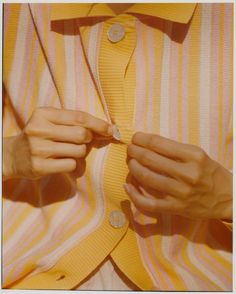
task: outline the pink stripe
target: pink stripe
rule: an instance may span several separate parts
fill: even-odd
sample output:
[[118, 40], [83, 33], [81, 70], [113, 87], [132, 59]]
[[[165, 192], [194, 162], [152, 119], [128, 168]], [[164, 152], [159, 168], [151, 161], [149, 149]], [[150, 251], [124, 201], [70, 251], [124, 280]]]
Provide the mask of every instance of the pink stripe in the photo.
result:
[[[216, 277], [219, 277], [217, 279], [221, 281], [225, 284], [226, 288], [224, 289], [230, 289], [232, 286], [232, 282], [228, 280], [231, 278], [232, 278], [232, 274], [231, 270], [228, 270], [224, 267], [215, 259], [209, 255], [207, 253], [202, 245], [200, 245], [195, 247], [196, 256], [198, 256], [198, 259], [201, 260], [202, 264], [205, 264], [205, 267], [209, 269]], [[227, 279], [226, 277], [227, 275]]]
[[[154, 128], [153, 123], [153, 114], [154, 116], [153, 109], [154, 83], [156, 83], [155, 79], [155, 75], [156, 67], [154, 51], [153, 36], [153, 31], [150, 27], [147, 33], [147, 40], [148, 56], [148, 60], [147, 60], [149, 68], [148, 77], [148, 91], [147, 112], [148, 113], [147, 118], [147, 131], [152, 133]], [[142, 99], [144, 100], [145, 95]]]
[[4, 20], [3, 20], [4, 22], [3, 26], [4, 32], [4, 37], [5, 35], [5, 34], [7, 30], [8, 22], [10, 14], [11, 8], [10, 9], [11, 5], [12, 4], [8, 4], [4, 3], [3, 8]]
[[[154, 239], [156, 239], [155, 238], [151, 236], [149, 239], [150, 239], [151, 249], [151, 255], [149, 258], [151, 264], [151, 260], [156, 266], [157, 264], [157, 267], [153, 267], [155, 277], [159, 275], [159, 272], [161, 272], [167, 286], [167, 289], [163, 284], [160, 288], [161, 291], [162, 289], [169, 290], [174, 290], [175, 288], [175, 287], [172, 281], [169, 277], [170, 277], [169, 273], [167, 271], [159, 261], [158, 257], [158, 253]], [[166, 259], [166, 256], [164, 252], [162, 250], [162, 254]], [[148, 250], [147, 248], [146, 250]]]
[[[82, 229], [78, 232], [71, 236], [68, 241], [68, 244], [64, 243], [57, 247], [57, 249], [52, 252], [48, 252], [54, 245], [47, 243], [40, 248], [34, 248], [32, 252], [27, 256], [22, 257], [17, 266], [12, 266], [14, 269], [14, 275], [17, 279], [21, 275], [27, 261], [34, 252], [38, 250], [42, 251], [41, 255], [44, 260], [46, 255], [47, 265], [52, 266], [57, 260], [71, 248], [71, 244], [73, 244], [73, 247], [89, 234], [96, 230], [101, 223], [103, 216], [99, 212], [104, 211], [104, 207], [99, 206], [97, 202], [96, 213], [88, 224]], [[87, 213], [87, 209], [84, 209], [83, 214], [79, 211], [79, 220], [81, 220], [83, 216]], [[100, 184], [101, 182], [100, 178], [104, 175], [100, 171], [98, 180]], [[33, 273], [43, 271], [39, 266]], [[45, 267], [45, 265], [40, 259], [37, 263]], [[104, 157], [101, 163], [101, 168], [105, 159]]]
[[[5, 269], [9, 266], [11, 262], [15, 263], [16, 262], [16, 258], [19, 253], [19, 252], [17, 249], [19, 248], [21, 253], [29, 244], [32, 241], [42, 232], [43, 228], [44, 227], [36, 226], [38, 227], [34, 227], [33, 230], [29, 230], [24, 232], [21, 236], [21, 237], [17, 242], [17, 248], [15, 247], [5, 253], [5, 250], [3, 250], [4, 264], [4, 271], [5, 273]], [[27, 239], [27, 243], [26, 241]]]
[[[170, 251], [170, 258], [174, 264], [178, 265], [178, 267], [182, 269], [181, 274], [175, 267], [175, 269], [181, 276], [186, 286], [186, 289], [190, 291], [192, 290], [206, 289], [208, 289], [209, 285], [206, 281], [201, 278], [203, 277], [199, 276], [199, 275], [195, 266], [191, 261], [189, 258], [189, 262], [191, 262], [191, 263], [190, 267], [189, 264], [184, 261], [183, 254], [183, 253], [187, 252], [185, 248], [183, 252], [183, 246], [186, 245], [186, 239], [185, 235], [189, 236], [190, 232], [189, 233], [189, 228], [187, 228], [185, 223], [186, 221], [181, 217], [177, 216], [173, 216], [173, 222], [172, 224], [173, 228], [173, 232], [177, 233], [172, 237], [172, 239]], [[191, 281], [189, 281], [189, 277], [186, 273], [186, 276], [182, 271], [186, 272], [190, 275], [194, 282], [194, 285], [191, 285]], [[186, 233], [184, 228], [188, 229], [187, 230]], [[194, 229], [194, 225], [192, 225], [193, 230]], [[196, 285], [197, 285], [197, 289], [196, 289]], [[195, 246], [194, 243], [193, 246]]]
[[[223, 140], [225, 140], [221, 143], [224, 144], [228, 134], [229, 125], [230, 117], [230, 102], [232, 99], [232, 83], [231, 85], [232, 77], [232, 65], [233, 61], [231, 53], [232, 44], [233, 40], [232, 38], [233, 22], [232, 16], [233, 12], [233, 4], [231, 3], [225, 3], [224, 5], [225, 9], [224, 18], [224, 40], [223, 44], [224, 46], [224, 60], [223, 65], [224, 67], [223, 72], [224, 76], [223, 81], [224, 79], [223, 88], [223, 102], [224, 100], [223, 107]], [[222, 154], [222, 160], [225, 161], [224, 154]], [[226, 145], [223, 145], [222, 151], [223, 153], [225, 149], [224, 146]]]
[[77, 96], [76, 110], [85, 111], [86, 111], [85, 108], [84, 101], [85, 103], [84, 95], [85, 95], [84, 91], [84, 87], [85, 77], [84, 78], [85, 72], [85, 65], [84, 54], [81, 46], [81, 42], [80, 35], [77, 35], [75, 39], [75, 48], [76, 60], [77, 62], [76, 63], [77, 89], [78, 89]]
[[169, 95], [170, 102], [169, 106], [170, 106], [169, 112], [169, 116], [170, 124], [169, 122], [170, 132], [170, 137], [175, 140], [178, 140], [178, 119], [177, 115], [178, 111], [178, 54], [179, 44], [176, 42], [171, 42], [170, 64], [170, 74]]
[[135, 127], [136, 131], [142, 131], [145, 125], [143, 111], [144, 110], [146, 105], [144, 97], [145, 97], [146, 74], [145, 69], [145, 62], [143, 57], [144, 53], [143, 44], [142, 32], [141, 28], [142, 26], [138, 20], [137, 19], [136, 25], [137, 35], [137, 39], [135, 53], [136, 75], [136, 101], [135, 122]]
[[91, 76], [86, 75], [87, 81], [87, 87], [88, 85], [87, 89], [89, 105], [89, 109], [88, 112], [93, 115], [96, 116], [97, 116], [97, 114], [95, 106], [96, 105], [95, 100], [98, 99], [99, 99], [99, 97], [95, 95], [96, 91], [94, 87], [94, 85], [90, 77]]
[[6, 219], [8, 214], [10, 216], [15, 214], [15, 211], [18, 210], [19, 206], [17, 205], [16, 207], [16, 201], [18, 198], [19, 197], [20, 199], [20, 193], [23, 193], [24, 186], [25, 186], [28, 181], [29, 180], [23, 179], [20, 180], [19, 179], [15, 185], [14, 190], [11, 196], [11, 200], [7, 201], [3, 206], [3, 219]]
[[[49, 68], [50, 74], [53, 73], [53, 77], [52, 80], [54, 84], [55, 88], [55, 92], [56, 92], [58, 96], [58, 89], [55, 84], [55, 78], [58, 76], [56, 75], [57, 69], [56, 58], [55, 54], [57, 50], [56, 47], [56, 43], [55, 39], [56, 35], [55, 32], [51, 31], [51, 5], [43, 4], [38, 4], [32, 3], [34, 4], [30, 4], [30, 8], [33, 9], [34, 13], [37, 16], [33, 19], [36, 21], [37, 29], [39, 36], [39, 38], [43, 40], [44, 32], [44, 27], [48, 34], [48, 39], [45, 40], [47, 41], [42, 43], [47, 45], [48, 46], [43, 48], [46, 52], [47, 59], [45, 59], [45, 64], [46, 62]], [[61, 94], [57, 102], [55, 103], [61, 107], [62, 107], [63, 103], [62, 97], [65, 97]], [[47, 28], [45, 28], [45, 25], [47, 25]], [[64, 87], [60, 87], [61, 90]], [[45, 8], [46, 6], [46, 10], [45, 12]], [[46, 20], [47, 22], [44, 21]]]
[[216, 160], [218, 160], [219, 152], [218, 154], [219, 148], [219, 118], [219, 50], [220, 42], [219, 38], [220, 34], [219, 26], [220, 16], [220, 4], [213, 4], [212, 11], [212, 39], [211, 62], [212, 67], [211, 68], [211, 98], [210, 105], [211, 103], [210, 112], [210, 130], [211, 134], [210, 147], [211, 156]]
[[[204, 247], [207, 245], [196, 244], [195, 246], [194, 244], [194, 250], [196, 257], [201, 264], [208, 270], [213, 273], [216, 279], [224, 283], [226, 288], [221, 290], [229, 289], [233, 286], [225, 276], [226, 275], [229, 277], [231, 274], [231, 272], [226, 270], [217, 260], [208, 255], [207, 252]], [[195, 236], [194, 240], [198, 243], [202, 239], [201, 235], [203, 235], [202, 230], [202, 228], [200, 228]]]
[[[79, 207], [76, 200], [77, 204], [72, 203], [72, 207], [69, 211], [65, 211], [66, 217], [62, 220], [61, 217], [59, 222], [58, 220], [58, 224], [54, 231], [49, 231], [38, 244], [35, 245], [33, 250], [31, 250], [30, 255], [26, 252], [18, 261], [13, 264], [8, 266], [3, 270], [7, 273], [11, 271], [15, 267], [14, 277], [17, 279], [21, 277], [23, 268], [34, 255], [39, 253], [39, 251], [42, 258], [44, 254], [47, 254], [50, 249], [58, 243], [59, 239], [63, 239], [62, 233], [67, 231], [63, 228], [64, 224], [71, 216], [76, 210], [78, 216], [77, 221], [81, 220], [84, 215], [88, 210], [81, 211], [82, 195], [76, 198], [79, 200]], [[18, 242], [20, 243], [26, 240], [28, 241], [28, 234], [36, 229], [33, 222], [29, 229], [29, 230], [24, 232]], [[36, 238], [41, 231], [45, 229], [45, 225], [40, 226], [42, 227], [38, 226]], [[45, 223], [45, 219], [40, 219], [35, 222], [43, 224]], [[45, 242], [47, 239], [47, 242], [42, 244], [40, 247], [40, 242]], [[34, 267], [36, 267], [37, 262], [35, 259]], [[48, 213], [46, 212], [47, 208], [44, 208], [44, 213]], [[13, 252], [9, 252], [10, 255]], [[50, 262], [49, 258], [47, 262]], [[58, 238], [54, 237], [57, 236]], [[70, 205], [71, 207], [71, 202]]]
[[[77, 200], [75, 204], [73, 201], [71, 208], [63, 214], [66, 217], [62, 218], [61, 219], [59, 224], [58, 222], [58, 225], [52, 233], [50, 233], [51, 236], [47, 243], [43, 245], [40, 249], [41, 255], [49, 250], [50, 250], [51, 247], [55, 246], [55, 244], [59, 244], [60, 242], [64, 237], [63, 238], [63, 233], [66, 233], [74, 224], [79, 223], [83, 217], [84, 217], [88, 210], [88, 205], [85, 201], [85, 206], [82, 206], [83, 201], [81, 200], [84, 200], [84, 194], [80, 194], [76, 196]], [[36, 230], [35, 229], [35, 222], [32, 227], [22, 235], [18, 242], [19, 246], [19, 247], [22, 251], [28, 244], [30, 240], [29, 238], [31, 234], [32, 231], [36, 232], [37, 231], [37, 235], [35, 234], [34, 233], [35, 238], [38, 238], [38, 236], [42, 231], [45, 227], [38, 227], [38, 230]], [[14, 256], [19, 252], [15, 251], [16, 254], [14, 255], [14, 252], [9, 252], [7, 256], [5, 258], [9, 257], [14, 260]], [[34, 252], [33, 252], [28, 256], [28, 260], [36, 253]], [[47, 235], [43, 237], [45, 238], [46, 237], [47, 239]], [[27, 243], [24, 241], [27, 240]], [[70, 216], [74, 216], [73, 218]], [[69, 222], [71, 219], [71, 223]], [[25, 259], [24, 257], [24, 261], [25, 263]], [[50, 260], [47, 261], [50, 262]], [[39, 253], [39, 248], [38, 251]]]
[[[23, 71], [21, 74], [21, 79], [17, 93], [18, 93], [19, 97], [19, 99], [17, 101], [16, 110], [17, 108], [19, 114], [19, 109], [22, 107], [22, 103], [25, 104], [25, 103], [24, 99], [26, 94], [25, 89], [29, 86], [27, 82], [27, 73], [29, 69], [29, 57], [31, 52], [33, 40], [33, 27], [31, 22], [30, 19], [29, 19], [27, 27], [28, 27], [26, 36], [25, 41], [26, 42], [24, 48], [25, 48], [24, 55], [22, 56], [17, 57], [19, 58], [23, 58], [23, 65], [22, 69]], [[26, 118], [23, 111], [20, 115], [21, 115], [23, 119], [27, 120], [27, 116]], [[28, 8], [23, 7], [20, 9], [26, 9]], [[20, 34], [20, 31], [17, 33]]]
[[[28, 205], [29, 204], [24, 203], [20, 204], [20, 205], [13, 202], [8, 209], [7, 212], [4, 213], [3, 218], [8, 220], [3, 223], [3, 237], [8, 232], [6, 231], [11, 230], [13, 225], [15, 225], [15, 221], [18, 219], [21, 219], [20, 214], [27, 209]], [[4, 205], [4, 209], [5, 211], [5, 207]]]
[[188, 91], [188, 87], [189, 81], [188, 83], [189, 75], [189, 49], [190, 37], [190, 33], [188, 32], [183, 44], [183, 68], [182, 77], [183, 75], [182, 82], [182, 128], [183, 136], [182, 140], [184, 144], [189, 142], [189, 131], [188, 124], [189, 126], [188, 119], [189, 112], [188, 107], [188, 99], [189, 99], [188, 95], [189, 95]]
[[26, 97], [23, 103], [24, 107], [23, 115], [24, 115], [25, 120], [29, 120], [28, 119], [30, 115], [30, 111], [31, 107], [35, 104], [37, 105], [37, 100], [32, 99], [33, 95], [33, 89], [35, 85], [37, 82], [37, 69], [38, 57], [40, 50], [38, 41], [36, 41], [35, 47], [33, 51], [33, 58], [31, 68], [27, 70], [30, 72], [30, 79], [29, 86]]
[[[21, 269], [22, 268], [24, 264], [20, 263], [22, 264], [19, 264], [19, 266], [17, 272], [20, 273]], [[79, 214], [81, 218], [82, 216], [81, 212], [80, 214]], [[84, 209], [84, 213], [86, 213], [87, 209], [86, 212]], [[65, 249], [63, 247], [62, 245], [62, 249]], [[87, 233], [88, 233], [88, 232], [87, 231]], [[47, 248], [46, 247], [46, 249], [47, 249]]]
[[[139, 252], [140, 252], [143, 263], [144, 266], [147, 271], [152, 279], [155, 285], [161, 289], [162, 289], [161, 279], [160, 281], [159, 276], [160, 275], [156, 275], [156, 271], [155, 268], [150, 260], [150, 258], [148, 254], [149, 249], [147, 247], [147, 241], [142, 237], [140, 236], [145, 236], [146, 233], [143, 225], [138, 225], [140, 224], [139, 217], [141, 215], [137, 209], [133, 206], [133, 214], [135, 219], [132, 224], [135, 230], [136, 234], [137, 241], [139, 248]], [[158, 265], [160, 265], [159, 262]]]

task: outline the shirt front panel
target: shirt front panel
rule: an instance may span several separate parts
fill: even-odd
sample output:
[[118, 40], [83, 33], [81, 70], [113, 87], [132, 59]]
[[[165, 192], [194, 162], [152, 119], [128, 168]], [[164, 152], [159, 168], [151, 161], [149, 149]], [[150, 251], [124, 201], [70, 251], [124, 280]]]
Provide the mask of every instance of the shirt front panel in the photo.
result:
[[[67, 218], [68, 224], [73, 225], [73, 230], [61, 237], [62, 245], [57, 252], [57, 257], [64, 256], [51, 273], [55, 273], [52, 279], [47, 278], [45, 283], [62, 287], [71, 284], [81, 275], [67, 265], [69, 256], [65, 254], [70, 247], [65, 246], [66, 240], [92, 220], [99, 203], [103, 212], [96, 220], [91, 229], [85, 230], [85, 236], [95, 230], [99, 234], [104, 236], [105, 229], [112, 233], [105, 224], [110, 213], [115, 207], [121, 209], [123, 205], [131, 223], [127, 231], [116, 232], [109, 242], [109, 246], [100, 252], [105, 256], [123, 236], [119, 244], [112, 252], [112, 257], [123, 271], [135, 282], [140, 283], [139, 274], [144, 275], [142, 271], [131, 268], [133, 260], [142, 261], [151, 281], [146, 278], [146, 285], [139, 285], [144, 289], [156, 288], [169, 290], [178, 289], [229, 289], [231, 284], [231, 267], [230, 256], [227, 252], [227, 238], [222, 242], [220, 234], [228, 235], [227, 231], [219, 224], [218, 234], [212, 234], [213, 222], [197, 222], [179, 217], [170, 217], [160, 213], [155, 219], [145, 216], [133, 207], [122, 187], [128, 173], [126, 162], [126, 148], [134, 132], [139, 130], [159, 134], [183, 142], [202, 146], [213, 158], [230, 168], [230, 110], [231, 72], [229, 62], [232, 51], [228, 50], [232, 41], [230, 31], [231, 25], [230, 20], [231, 10], [230, 6], [206, 4], [199, 5], [189, 26], [185, 26], [160, 19], [127, 17], [110, 18], [101, 22], [95, 20], [96, 24], [83, 31], [84, 24], [73, 20], [73, 26], [66, 21], [54, 24], [53, 33], [43, 34], [43, 28], [49, 32], [49, 13], [47, 9], [47, 20], [43, 26], [38, 25], [44, 10], [39, 9], [36, 16], [38, 32], [45, 50], [49, 67], [53, 80], [55, 104], [44, 98], [51, 106], [58, 104], [62, 107], [87, 111], [97, 116], [115, 122], [121, 131], [121, 140], [119, 144], [110, 144], [101, 149], [93, 150], [87, 161], [87, 174], [77, 180], [77, 188], [83, 196], [77, 199], [84, 211], [86, 206], [90, 213], [80, 214], [81, 222]], [[89, 238], [85, 237], [84, 247], [80, 239], [76, 239], [81, 250], [85, 247], [87, 255], [71, 251], [70, 258], [78, 257], [87, 264], [83, 275], [88, 274], [99, 261], [92, 253], [94, 248], [89, 246]], [[130, 43], [125, 39], [117, 44], [110, 44], [107, 38], [107, 30], [116, 21], [121, 22], [131, 35]], [[57, 270], [60, 266], [69, 270], [66, 274], [72, 282], [61, 279], [57, 284], [53, 278], [57, 279]], [[60, 210], [66, 213], [60, 204], [52, 204], [49, 210], [44, 209], [49, 216], [60, 215]], [[33, 267], [40, 268], [35, 262], [39, 257], [34, 255], [35, 259], [30, 261]], [[56, 51], [48, 50], [50, 44], [56, 47]], [[38, 238], [49, 232], [44, 228]], [[35, 238], [33, 243], [27, 246], [35, 246], [39, 239]], [[134, 256], [124, 248], [133, 248]], [[51, 247], [52, 254], [58, 245], [55, 238], [55, 247]], [[224, 44], [219, 36], [223, 36], [228, 43]], [[218, 242], [222, 243], [218, 251], [215, 245]], [[31, 286], [38, 281], [36, 274]], [[15, 231], [10, 231], [9, 237], [15, 235]], [[31, 104], [32, 110], [38, 103], [36, 99], [35, 105]], [[28, 215], [24, 207], [25, 220]], [[31, 214], [34, 209], [27, 207]], [[32, 197], [32, 189], [27, 193]], [[41, 278], [48, 277], [47, 272]], [[10, 202], [11, 209], [16, 209]], [[61, 29], [66, 33], [61, 35]], [[53, 183], [49, 181], [48, 188]], [[226, 278], [221, 275], [224, 271]], [[102, 242], [102, 237], [97, 243]]]

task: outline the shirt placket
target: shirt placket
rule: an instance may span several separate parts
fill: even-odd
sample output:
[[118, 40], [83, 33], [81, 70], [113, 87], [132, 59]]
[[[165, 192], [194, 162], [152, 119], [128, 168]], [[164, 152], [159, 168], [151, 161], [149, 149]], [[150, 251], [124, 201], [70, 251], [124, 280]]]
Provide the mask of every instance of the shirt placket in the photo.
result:
[[110, 121], [114, 126], [114, 137], [122, 143], [127, 144], [130, 142], [130, 138], [132, 134], [132, 126], [134, 103], [134, 97], [127, 97], [125, 90], [126, 77], [126, 73], [134, 51], [136, 42], [135, 19], [132, 15], [124, 14], [107, 20], [103, 25], [103, 30], [101, 38], [100, 48], [98, 58], [98, 69], [100, 89], [104, 104]]

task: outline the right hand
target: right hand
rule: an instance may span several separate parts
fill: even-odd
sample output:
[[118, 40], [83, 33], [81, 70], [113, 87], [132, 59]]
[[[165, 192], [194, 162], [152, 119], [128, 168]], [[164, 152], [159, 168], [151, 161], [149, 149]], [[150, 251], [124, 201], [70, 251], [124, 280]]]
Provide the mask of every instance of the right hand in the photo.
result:
[[34, 179], [45, 175], [54, 173], [71, 172], [76, 169], [76, 159], [81, 159], [86, 157], [86, 144], [92, 141], [96, 134], [107, 137], [112, 137], [111, 125], [104, 121], [84, 112], [71, 110], [64, 110], [46, 107], [36, 109], [20, 135], [12, 137], [4, 138], [3, 143], [3, 179], [24, 177]]

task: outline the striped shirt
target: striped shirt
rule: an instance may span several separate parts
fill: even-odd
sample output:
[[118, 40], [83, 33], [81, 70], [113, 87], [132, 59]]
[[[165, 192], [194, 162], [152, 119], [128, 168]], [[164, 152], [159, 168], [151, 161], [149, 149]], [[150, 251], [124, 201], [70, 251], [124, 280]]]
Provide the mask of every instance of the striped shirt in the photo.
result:
[[[123, 188], [128, 175], [126, 160], [127, 148], [133, 134], [138, 131], [158, 134], [181, 142], [200, 146], [215, 160], [228, 169], [232, 169], [232, 104], [233, 4], [166, 4], [136, 4], [120, 15], [115, 15], [106, 4], [74, 4], [4, 4], [4, 115], [3, 120], [4, 136], [13, 136], [19, 134], [36, 108], [49, 106], [64, 109], [81, 110], [117, 125], [121, 134], [121, 142], [93, 146], [86, 159], [86, 165], [81, 165], [81, 173], [53, 174], [34, 181], [26, 179], [15, 179], [4, 182], [3, 193], [3, 275], [5, 288], [28, 289], [73, 289], [109, 256], [119, 268], [135, 285], [144, 290], [181, 290], [216, 291], [232, 289], [232, 233], [228, 224], [220, 220], [194, 220], [179, 216], [160, 213], [154, 218], [142, 214], [130, 201]], [[114, 23], [122, 24], [126, 35], [120, 42], [112, 43], [106, 34]], [[123, 212], [126, 218], [124, 225], [115, 229], [109, 220], [114, 211]]]

